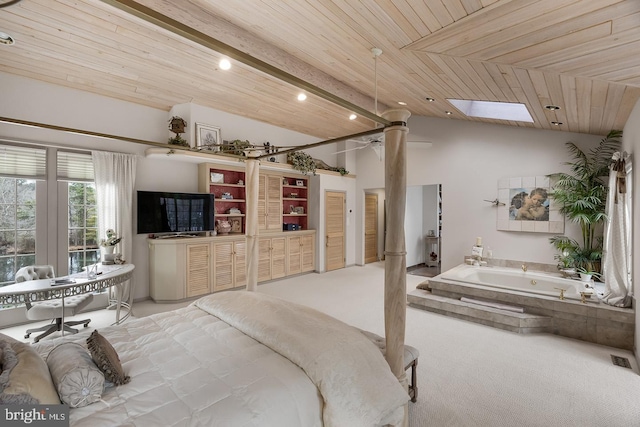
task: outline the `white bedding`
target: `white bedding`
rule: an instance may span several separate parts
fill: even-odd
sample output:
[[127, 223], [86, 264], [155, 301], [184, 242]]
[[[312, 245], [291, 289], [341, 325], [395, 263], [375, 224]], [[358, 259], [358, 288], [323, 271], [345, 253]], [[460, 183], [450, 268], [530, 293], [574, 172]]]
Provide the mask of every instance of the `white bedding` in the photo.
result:
[[404, 414], [402, 407], [408, 400], [408, 395], [391, 371], [377, 346], [359, 330], [321, 312], [271, 296], [253, 292], [240, 291], [221, 293], [195, 301], [195, 305], [216, 316], [289, 359], [304, 370], [321, 392], [324, 402], [323, 422], [326, 427], [364, 427], [400, 423]]
[[[225, 292], [204, 297], [185, 308], [129, 321], [124, 324], [99, 330], [117, 350], [126, 374], [131, 376], [131, 383], [105, 389], [101, 401], [70, 411], [71, 426], [261, 426], [295, 427], [334, 426], [373, 426], [382, 422], [395, 424], [401, 419], [408, 396], [390, 371], [378, 348], [354, 328], [316, 311], [261, 294], [245, 292]], [[40, 341], [35, 347], [44, 357], [60, 339]], [[63, 339], [83, 343], [89, 333], [80, 333]]]
[[[316, 387], [302, 370], [283, 357], [217, 318], [192, 305], [185, 308], [129, 321], [125, 324], [99, 330], [112, 344], [117, 351], [126, 373], [132, 377], [130, 384], [106, 388], [101, 401], [70, 412], [71, 425], [80, 427], [149, 426], [322, 426], [322, 399]], [[61, 339], [43, 341], [34, 345], [41, 354], [46, 355]], [[85, 342], [88, 332], [63, 338], [68, 341]]]

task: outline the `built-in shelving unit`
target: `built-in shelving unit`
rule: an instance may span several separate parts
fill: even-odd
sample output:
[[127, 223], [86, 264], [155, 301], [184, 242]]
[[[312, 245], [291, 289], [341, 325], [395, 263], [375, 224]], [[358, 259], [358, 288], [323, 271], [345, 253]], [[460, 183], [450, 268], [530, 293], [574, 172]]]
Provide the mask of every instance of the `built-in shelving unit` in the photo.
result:
[[245, 173], [243, 169], [226, 168], [217, 168], [207, 164], [201, 164], [199, 167], [199, 191], [204, 192], [208, 192], [215, 195], [215, 214], [216, 220], [221, 219], [226, 219], [231, 223], [232, 227], [231, 233], [244, 233], [244, 219], [246, 212], [245, 185]]
[[308, 201], [308, 180], [304, 178], [283, 176], [282, 190], [283, 230], [287, 231], [302, 230], [307, 229]]

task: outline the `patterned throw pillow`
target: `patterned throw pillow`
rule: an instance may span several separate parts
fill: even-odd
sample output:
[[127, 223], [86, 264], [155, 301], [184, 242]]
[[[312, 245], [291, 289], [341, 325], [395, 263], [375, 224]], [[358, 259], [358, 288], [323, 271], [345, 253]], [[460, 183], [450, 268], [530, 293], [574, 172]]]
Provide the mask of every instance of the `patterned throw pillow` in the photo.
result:
[[60, 402], [46, 363], [40, 356], [29, 344], [18, 341], [0, 333], [0, 345], [2, 356], [0, 362], [2, 366], [0, 377], [0, 404], [59, 404]]
[[104, 336], [100, 335], [96, 329], [87, 339], [87, 344], [93, 360], [96, 364], [103, 372], [106, 380], [116, 385], [126, 384], [130, 381], [130, 377], [125, 375], [117, 353], [113, 347]]
[[68, 342], [56, 346], [48, 355], [46, 361], [53, 381], [61, 401], [73, 408], [86, 406], [100, 400], [103, 391], [105, 379], [103, 373], [95, 364], [86, 348], [77, 343]]

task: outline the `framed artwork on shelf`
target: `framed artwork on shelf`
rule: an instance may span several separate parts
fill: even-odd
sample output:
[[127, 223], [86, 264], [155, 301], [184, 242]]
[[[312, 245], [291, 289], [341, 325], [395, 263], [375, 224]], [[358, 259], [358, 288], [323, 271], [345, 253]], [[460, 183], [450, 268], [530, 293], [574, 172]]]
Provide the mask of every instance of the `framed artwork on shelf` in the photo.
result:
[[304, 180], [296, 180], [296, 186], [304, 186]]
[[222, 145], [221, 132], [220, 127], [218, 127], [201, 123], [195, 123], [196, 141], [196, 149], [210, 151], [220, 151], [220, 146]]
[[229, 217], [228, 219], [231, 225], [231, 233], [241, 233], [242, 231], [242, 217]]
[[224, 183], [224, 174], [220, 173], [212, 172], [210, 173], [211, 183]]
[[294, 213], [297, 214], [304, 214], [304, 207], [302, 206], [297, 206], [295, 207], [294, 208]]

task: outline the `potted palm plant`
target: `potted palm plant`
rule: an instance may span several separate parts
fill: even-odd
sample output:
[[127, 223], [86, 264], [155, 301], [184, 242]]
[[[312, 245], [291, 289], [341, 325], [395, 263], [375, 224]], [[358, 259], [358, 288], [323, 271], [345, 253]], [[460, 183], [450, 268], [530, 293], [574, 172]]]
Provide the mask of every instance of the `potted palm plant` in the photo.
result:
[[583, 241], [578, 241], [565, 236], [555, 236], [550, 238], [551, 244], [562, 253], [570, 255], [576, 267], [585, 269], [589, 271], [599, 272], [601, 263], [603, 238], [602, 237], [602, 225], [606, 218], [605, 209], [608, 190], [606, 177], [609, 173], [609, 167], [613, 153], [619, 151], [621, 144], [620, 139], [622, 135], [621, 131], [612, 130], [606, 137], [601, 140], [598, 146], [588, 152], [583, 152], [574, 142], [567, 142], [566, 145], [574, 161], [564, 163], [571, 168], [571, 173], [556, 173], [548, 176], [554, 181], [553, 190], [550, 195], [560, 207], [559, 211], [570, 220], [580, 226]]

